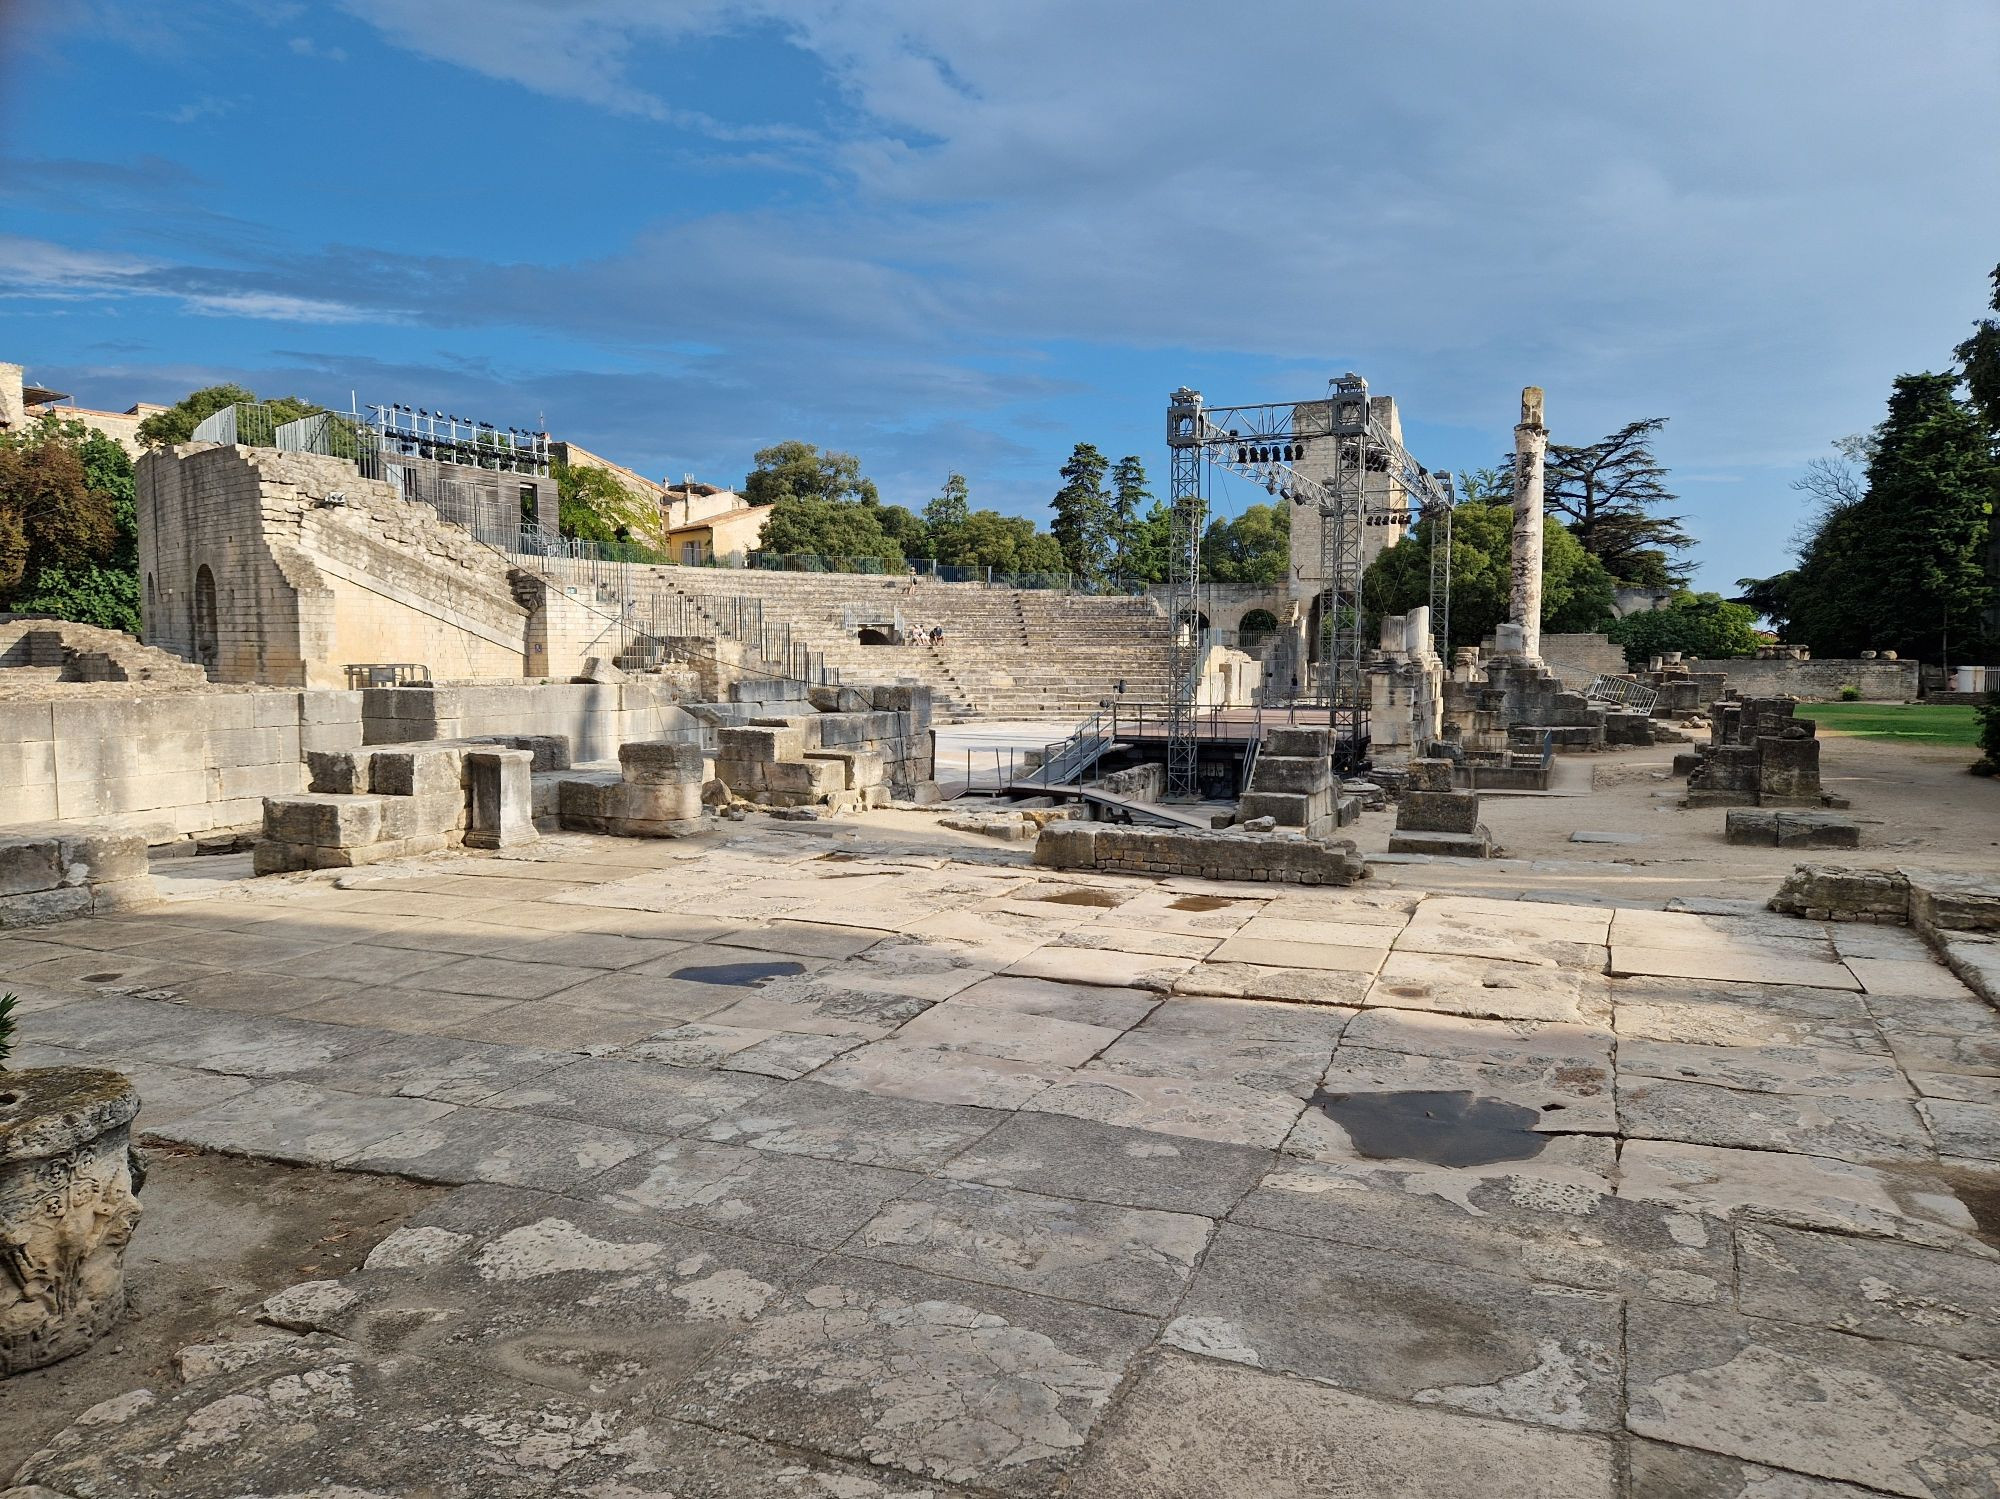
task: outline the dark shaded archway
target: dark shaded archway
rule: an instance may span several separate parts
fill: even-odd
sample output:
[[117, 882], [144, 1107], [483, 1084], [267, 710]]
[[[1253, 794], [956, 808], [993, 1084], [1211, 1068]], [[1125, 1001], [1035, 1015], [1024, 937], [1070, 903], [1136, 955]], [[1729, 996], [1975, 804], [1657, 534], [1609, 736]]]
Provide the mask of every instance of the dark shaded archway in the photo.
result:
[[213, 573], [205, 563], [198, 568], [194, 587], [192, 631], [195, 659], [214, 679], [219, 667], [219, 643], [217, 589]]

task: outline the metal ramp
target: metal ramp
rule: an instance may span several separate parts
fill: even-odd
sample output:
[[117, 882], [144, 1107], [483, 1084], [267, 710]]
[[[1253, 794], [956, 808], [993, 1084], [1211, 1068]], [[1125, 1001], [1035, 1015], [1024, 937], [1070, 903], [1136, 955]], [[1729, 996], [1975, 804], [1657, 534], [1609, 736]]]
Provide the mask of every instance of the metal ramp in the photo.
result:
[[1005, 790], [1012, 794], [1033, 794], [1082, 781], [1114, 743], [1108, 716], [1100, 712], [1085, 720], [1069, 738], [1050, 748], [1039, 766], [1018, 776], [1010, 776]]
[[1001, 788], [998, 794], [1007, 797], [1047, 797], [1057, 800], [1078, 800], [1090, 805], [1094, 811], [1111, 814], [1092, 818], [1098, 821], [1129, 823], [1142, 819], [1149, 819], [1172, 826], [1207, 831], [1213, 826], [1207, 814], [1183, 810], [1078, 785], [1039, 787], [1016, 781]]

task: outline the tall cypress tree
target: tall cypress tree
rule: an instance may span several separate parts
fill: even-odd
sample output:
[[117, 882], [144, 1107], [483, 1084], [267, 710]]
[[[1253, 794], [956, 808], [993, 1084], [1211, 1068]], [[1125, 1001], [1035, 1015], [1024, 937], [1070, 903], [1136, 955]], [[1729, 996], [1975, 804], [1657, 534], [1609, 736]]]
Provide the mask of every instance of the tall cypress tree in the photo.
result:
[[1061, 548], [1069, 570], [1091, 580], [1103, 575], [1111, 551], [1113, 514], [1112, 503], [1104, 483], [1110, 463], [1092, 444], [1078, 443], [1060, 472], [1064, 483], [1052, 501], [1053, 519], [1049, 529]]

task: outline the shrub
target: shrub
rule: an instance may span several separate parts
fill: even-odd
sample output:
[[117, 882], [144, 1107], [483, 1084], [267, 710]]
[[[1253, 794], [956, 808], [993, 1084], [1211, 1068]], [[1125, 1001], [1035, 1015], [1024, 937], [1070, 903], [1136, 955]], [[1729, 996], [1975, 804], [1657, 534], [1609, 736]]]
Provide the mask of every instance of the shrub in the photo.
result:
[[1842, 687], [1839, 692], [1839, 700], [1845, 702], [1859, 701], [1862, 696], [1857, 686], [1850, 684]]
[[1980, 724], [1979, 746], [1983, 756], [1969, 768], [1973, 774], [1984, 776], [2000, 775], [2000, 690], [1990, 690], [1985, 695], [1985, 702], [1975, 708]]
[[15, 1026], [13, 1014], [18, 1001], [18, 996], [11, 992], [0, 996], [0, 1069], [4, 1069], [12, 1049]]

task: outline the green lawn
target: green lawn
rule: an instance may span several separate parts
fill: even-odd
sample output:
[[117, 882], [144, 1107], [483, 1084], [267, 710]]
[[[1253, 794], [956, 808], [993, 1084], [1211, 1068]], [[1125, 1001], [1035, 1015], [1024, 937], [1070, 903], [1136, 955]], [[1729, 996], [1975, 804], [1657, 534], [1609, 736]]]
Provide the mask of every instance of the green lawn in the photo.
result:
[[1799, 716], [1815, 719], [1821, 732], [1871, 739], [1913, 741], [1931, 745], [1973, 747], [1978, 743], [1978, 723], [1972, 706], [1851, 702], [1801, 704], [1797, 710]]

